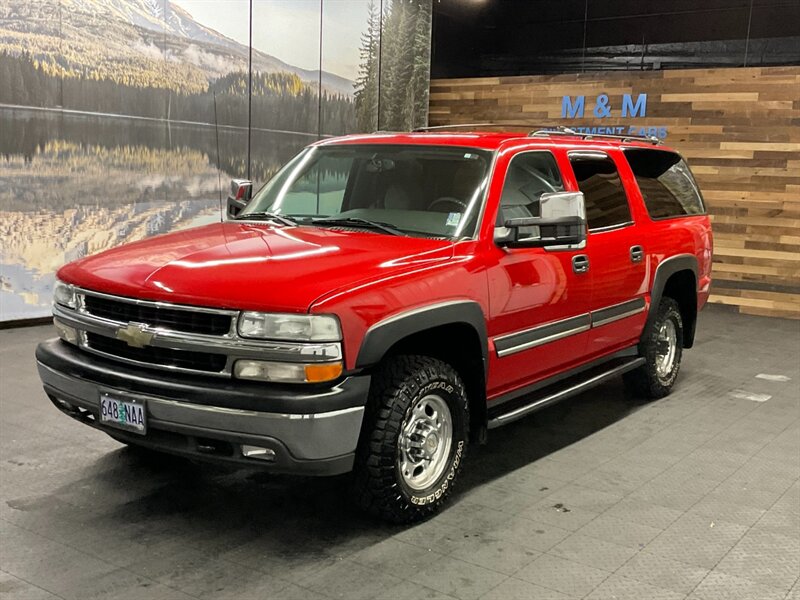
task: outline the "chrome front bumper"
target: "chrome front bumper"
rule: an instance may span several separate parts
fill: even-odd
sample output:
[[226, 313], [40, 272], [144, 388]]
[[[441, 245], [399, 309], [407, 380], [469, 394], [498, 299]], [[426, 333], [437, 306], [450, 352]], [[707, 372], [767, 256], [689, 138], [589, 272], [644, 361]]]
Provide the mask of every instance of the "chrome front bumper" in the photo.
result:
[[[351, 470], [361, 428], [369, 382], [368, 375], [351, 377], [332, 387], [309, 391], [303, 388], [274, 390], [265, 385], [178, 376], [169, 377], [141, 370], [129, 369], [81, 351], [55, 338], [41, 344], [37, 349], [38, 370], [46, 392], [55, 405], [65, 413], [122, 441], [182, 455], [262, 466], [281, 472], [333, 475]], [[149, 431], [144, 436], [99, 424], [99, 401], [101, 392], [145, 401]], [[268, 452], [253, 452], [252, 448], [264, 449]]]

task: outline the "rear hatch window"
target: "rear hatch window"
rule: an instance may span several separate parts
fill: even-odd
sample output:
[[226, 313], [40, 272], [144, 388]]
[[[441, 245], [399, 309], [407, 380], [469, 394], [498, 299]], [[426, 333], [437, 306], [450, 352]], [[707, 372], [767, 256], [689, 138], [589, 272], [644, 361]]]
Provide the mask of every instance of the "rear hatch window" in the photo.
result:
[[625, 154], [638, 184], [649, 214], [654, 219], [659, 219], [690, 215], [705, 214], [705, 208], [698, 186], [687, 164], [678, 154], [663, 150], [630, 148], [625, 150]]

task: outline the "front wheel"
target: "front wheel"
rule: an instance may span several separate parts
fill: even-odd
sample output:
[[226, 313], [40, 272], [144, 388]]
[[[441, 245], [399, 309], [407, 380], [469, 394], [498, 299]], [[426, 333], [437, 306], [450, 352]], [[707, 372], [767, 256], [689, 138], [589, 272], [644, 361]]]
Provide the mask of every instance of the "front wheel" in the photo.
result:
[[464, 459], [468, 440], [469, 406], [464, 384], [455, 369], [443, 361], [429, 357], [406, 355], [391, 358], [374, 374], [364, 427], [355, 465], [355, 482], [356, 500], [360, 506], [375, 515], [395, 523], [407, 523], [417, 521], [436, 512], [445, 502], [451, 491]]
[[659, 304], [655, 318], [640, 344], [640, 351], [645, 360], [645, 364], [624, 375], [625, 384], [637, 395], [652, 399], [662, 398], [669, 394], [677, 378], [681, 363], [683, 343], [683, 324], [679, 306], [675, 300], [665, 296]]

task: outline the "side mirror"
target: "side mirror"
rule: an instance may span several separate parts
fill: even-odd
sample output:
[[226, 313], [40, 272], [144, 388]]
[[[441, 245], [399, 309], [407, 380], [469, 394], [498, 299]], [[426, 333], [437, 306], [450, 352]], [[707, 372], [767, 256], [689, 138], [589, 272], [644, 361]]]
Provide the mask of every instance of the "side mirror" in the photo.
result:
[[240, 179], [232, 179], [230, 189], [230, 194], [227, 199], [227, 214], [230, 219], [236, 218], [249, 202], [252, 196], [252, 189], [253, 185], [251, 181]]
[[540, 198], [540, 217], [525, 217], [506, 220], [503, 227], [495, 227], [495, 242], [502, 247], [542, 247], [581, 244], [586, 239], [586, 222], [584, 197], [582, 192], [555, 192], [542, 194]]

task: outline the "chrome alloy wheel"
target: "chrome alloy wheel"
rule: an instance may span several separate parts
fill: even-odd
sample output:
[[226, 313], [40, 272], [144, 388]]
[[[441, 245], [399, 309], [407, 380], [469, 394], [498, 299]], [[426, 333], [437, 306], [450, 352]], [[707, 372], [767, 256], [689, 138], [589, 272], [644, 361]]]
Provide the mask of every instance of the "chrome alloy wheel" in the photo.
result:
[[406, 485], [414, 491], [422, 491], [438, 480], [447, 466], [452, 444], [453, 429], [451, 413], [446, 401], [438, 395], [432, 394], [423, 397], [413, 405], [406, 417], [399, 434], [398, 447], [397, 468]]
[[655, 360], [656, 372], [660, 378], [667, 378], [673, 369], [677, 352], [677, 338], [676, 327], [674, 323], [671, 319], [666, 319], [659, 329], [657, 339], [657, 346]]

